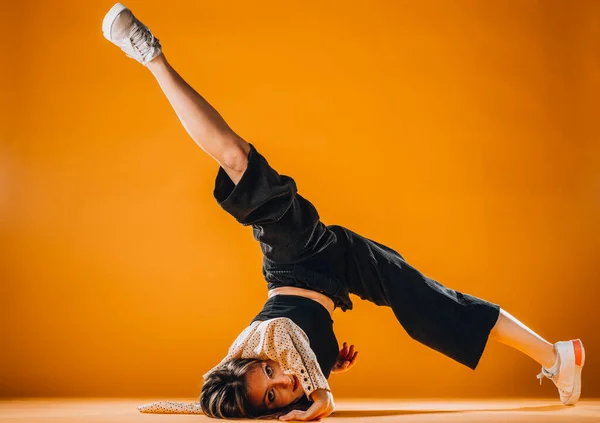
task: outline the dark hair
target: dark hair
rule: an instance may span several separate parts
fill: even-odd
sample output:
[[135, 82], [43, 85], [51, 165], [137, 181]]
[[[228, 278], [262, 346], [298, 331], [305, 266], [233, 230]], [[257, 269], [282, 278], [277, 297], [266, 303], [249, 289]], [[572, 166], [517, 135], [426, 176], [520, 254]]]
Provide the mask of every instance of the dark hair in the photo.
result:
[[278, 410], [266, 410], [262, 408], [258, 409], [252, 406], [249, 399], [246, 382], [246, 375], [263, 361], [251, 358], [243, 359], [239, 358], [231, 360], [209, 374], [202, 387], [199, 402], [204, 414], [209, 417], [226, 419], [255, 418], [276, 418], [294, 409], [307, 409], [310, 403], [305, 397], [300, 401]]

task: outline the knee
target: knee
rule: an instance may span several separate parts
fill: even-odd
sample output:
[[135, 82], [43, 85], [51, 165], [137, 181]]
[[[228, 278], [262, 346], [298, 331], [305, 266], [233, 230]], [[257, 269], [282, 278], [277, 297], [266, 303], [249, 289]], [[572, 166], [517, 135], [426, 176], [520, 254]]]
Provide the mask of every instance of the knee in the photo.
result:
[[248, 156], [250, 149], [249, 145], [241, 145], [228, 148], [222, 155], [221, 165], [225, 168], [227, 168], [236, 172], [242, 173], [246, 170], [248, 163]]

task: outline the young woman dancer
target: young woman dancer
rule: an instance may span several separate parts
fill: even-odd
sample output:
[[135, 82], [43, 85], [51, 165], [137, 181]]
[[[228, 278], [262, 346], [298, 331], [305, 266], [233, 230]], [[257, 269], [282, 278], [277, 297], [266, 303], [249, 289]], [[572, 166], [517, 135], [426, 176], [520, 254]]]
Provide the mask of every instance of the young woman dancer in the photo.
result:
[[140, 407], [142, 412], [204, 412], [207, 416], [223, 418], [276, 416], [283, 420], [311, 420], [328, 416], [335, 408], [332, 394], [327, 381], [329, 374], [347, 370], [355, 363], [357, 353], [345, 344], [341, 350], [333, 332], [331, 314], [336, 307], [345, 311], [352, 308], [349, 292], [376, 304], [390, 307], [401, 324], [412, 338], [473, 369], [477, 366], [489, 338], [510, 346], [524, 353], [543, 366], [538, 378], [548, 377], [556, 384], [563, 404], [573, 404], [579, 399], [581, 388], [581, 373], [585, 358], [583, 346], [579, 339], [551, 344], [495, 304], [448, 288], [427, 277], [409, 264], [394, 250], [341, 226], [323, 224], [312, 204], [298, 194], [294, 180], [275, 171], [253, 145], [246, 142], [231, 129], [215, 109], [180, 77], [167, 61], [158, 39], [124, 5], [116, 4], [103, 19], [104, 36], [152, 72], [183, 125], [194, 141], [220, 165], [215, 184], [214, 196], [223, 209], [243, 225], [251, 225], [264, 254], [263, 272], [268, 284], [268, 299], [262, 310], [236, 339], [225, 358], [205, 375], [199, 402], [194, 404], [156, 403]]

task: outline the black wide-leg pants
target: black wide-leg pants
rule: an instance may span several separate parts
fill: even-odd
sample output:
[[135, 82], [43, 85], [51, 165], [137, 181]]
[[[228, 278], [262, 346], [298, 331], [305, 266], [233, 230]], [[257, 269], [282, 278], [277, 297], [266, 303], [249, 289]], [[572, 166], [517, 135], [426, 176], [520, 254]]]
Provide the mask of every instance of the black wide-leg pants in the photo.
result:
[[349, 293], [379, 305], [390, 307], [402, 326], [412, 338], [473, 369], [479, 362], [490, 332], [499, 317], [499, 306], [478, 298], [453, 290], [426, 276], [405, 261], [403, 257], [393, 249], [362, 236], [342, 226], [322, 224], [314, 206], [300, 195], [292, 178], [277, 173], [251, 144], [247, 169], [237, 185], [232, 182], [223, 169], [219, 169], [215, 183], [214, 195], [219, 204], [241, 224], [252, 227], [255, 239], [259, 241], [263, 254], [263, 273], [270, 289], [282, 286], [294, 286], [315, 290], [328, 296], [344, 311], [353, 308]]

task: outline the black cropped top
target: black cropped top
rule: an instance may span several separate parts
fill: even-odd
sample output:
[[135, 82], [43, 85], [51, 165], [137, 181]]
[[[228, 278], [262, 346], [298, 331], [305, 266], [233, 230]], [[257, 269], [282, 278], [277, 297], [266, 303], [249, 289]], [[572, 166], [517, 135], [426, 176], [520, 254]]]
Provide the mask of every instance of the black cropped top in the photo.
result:
[[333, 321], [327, 309], [319, 303], [311, 299], [300, 296], [279, 294], [268, 299], [260, 312], [252, 321], [263, 321], [271, 319], [284, 317], [290, 319], [306, 333], [312, 350], [315, 354], [323, 375], [328, 378], [339, 354], [339, 345], [333, 330]]

